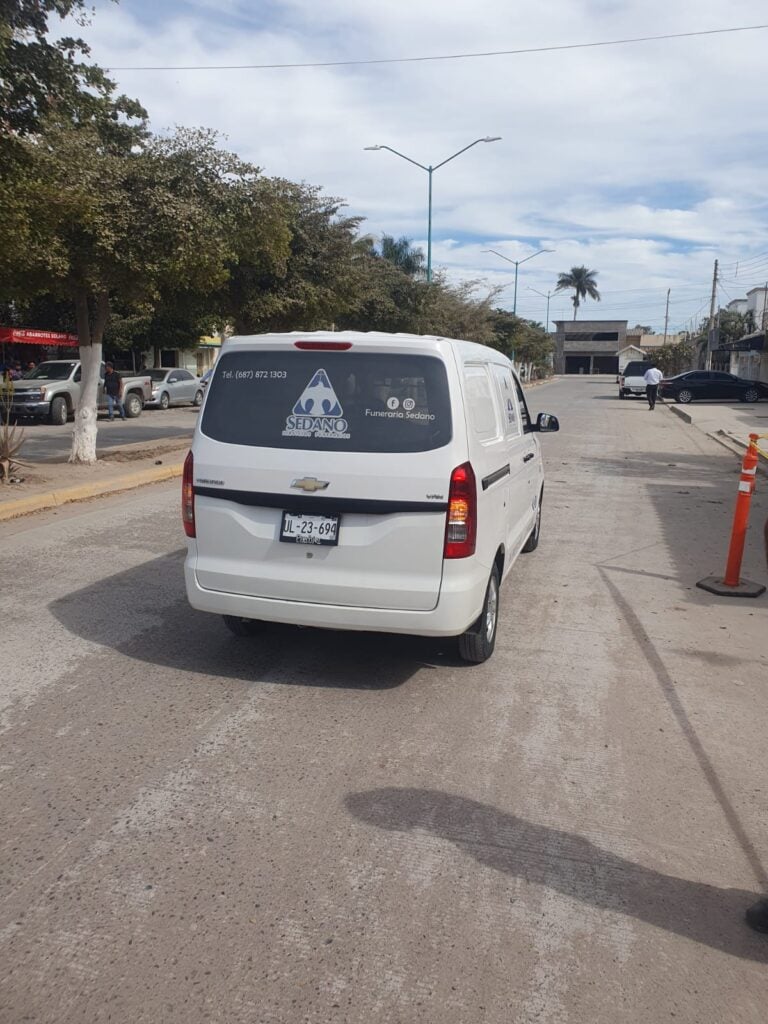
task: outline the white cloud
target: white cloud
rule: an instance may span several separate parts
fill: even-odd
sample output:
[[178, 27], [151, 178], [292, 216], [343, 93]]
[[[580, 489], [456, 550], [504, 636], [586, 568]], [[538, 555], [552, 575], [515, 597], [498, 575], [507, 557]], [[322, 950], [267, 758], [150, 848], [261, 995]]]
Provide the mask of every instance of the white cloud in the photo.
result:
[[[521, 267], [517, 309], [534, 314], [539, 298], [524, 286], [552, 289], [558, 271], [582, 262], [599, 270], [605, 315], [618, 316], [624, 302], [627, 317], [660, 325], [668, 286], [680, 323], [695, 312], [707, 292], [715, 255], [727, 262], [768, 249], [768, 208], [763, 197], [768, 113], [764, 98], [764, 55], [768, 31], [631, 45], [456, 61], [265, 71], [114, 72], [122, 89], [145, 102], [157, 131], [179, 124], [215, 127], [227, 135], [232, 148], [272, 173], [319, 184], [368, 218], [367, 231], [404, 234], [425, 243], [427, 174], [386, 152], [364, 152], [363, 146], [385, 143], [424, 163], [437, 163], [473, 139], [487, 134], [503, 136], [503, 142], [475, 147], [434, 174], [434, 257], [454, 278], [513, 277], [513, 268], [480, 250], [493, 246], [518, 259], [544, 246], [558, 250]], [[766, 18], [764, 0], [733, 0], [726, 9], [712, 0], [626, 0], [549, 0], [511, 5], [501, 0], [446, 4], [443, 0], [390, 0], [385, 4], [343, 0], [281, 0], [255, 5], [249, 0], [199, 0], [182, 5], [99, 7], [86, 33], [97, 61], [106, 66], [276, 63], [428, 55], [594, 41], [760, 23]]]

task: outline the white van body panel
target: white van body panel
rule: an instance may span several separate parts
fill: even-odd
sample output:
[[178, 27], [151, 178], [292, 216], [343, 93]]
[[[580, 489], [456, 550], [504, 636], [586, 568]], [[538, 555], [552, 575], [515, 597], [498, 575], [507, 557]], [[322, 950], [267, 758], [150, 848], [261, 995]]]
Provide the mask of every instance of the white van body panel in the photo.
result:
[[[228, 339], [208, 388], [193, 439], [196, 538], [189, 538], [185, 572], [188, 597], [193, 607], [220, 614], [321, 627], [450, 636], [464, 632], [479, 617], [493, 563], [502, 560], [505, 577], [534, 526], [543, 476], [537, 436], [523, 431], [511, 363], [501, 353], [477, 344], [433, 337], [350, 332], [311, 332]], [[362, 354], [437, 359], [444, 369], [451, 423], [450, 440], [432, 449], [394, 452], [274, 447], [222, 441], [206, 434], [206, 412], [229, 357], [256, 352], [269, 363], [269, 353], [302, 360], [312, 371], [297, 402], [313, 403], [319, 374], [334, 365], [335, 352], [296, 353], [295, 342], [349, 342], [348, 366]], [[474, 556], [451, 560], [443, 558], [448, 492], [452, 470], [469, 461], [477, 483], [477, 542]], [[283, 511], [340, 515], [337, 546], [292, 544], [280, 541]], [[396, 429], [405, 401], [390, 392], [388, 409], [369, 413]], [[346, 410], [349, 399], [340, 392], [328, 405]], [[317, 492], [308, 494], [295, 486], [302, 481], [316, 482]], [[275, 415], [291, 414], [283, 403]]]

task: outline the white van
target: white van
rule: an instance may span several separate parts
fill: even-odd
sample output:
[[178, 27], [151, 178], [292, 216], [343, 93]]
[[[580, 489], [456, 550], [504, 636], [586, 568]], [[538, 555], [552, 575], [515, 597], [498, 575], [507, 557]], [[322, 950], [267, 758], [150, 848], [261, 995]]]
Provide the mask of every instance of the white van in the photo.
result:
[[229, 338], [216, 364], [184, 470], [182, 516], [189, 544], [184, 573], [191, 606], [221, 615], [237, 636], [255, 631], [260, 620], [327, 628], [457, 637], [463, 659], [481, 663], [494, 652], [500, 586], [521, 550], [532, 551], [538, 545], [543, 491], [543, 469], [537, 432], [558, 430], [556, 417], [543, 413], [532, 423], [519, 382], [507, 357], [482, 345], [436, 337], [348, 332], [314, 332]]

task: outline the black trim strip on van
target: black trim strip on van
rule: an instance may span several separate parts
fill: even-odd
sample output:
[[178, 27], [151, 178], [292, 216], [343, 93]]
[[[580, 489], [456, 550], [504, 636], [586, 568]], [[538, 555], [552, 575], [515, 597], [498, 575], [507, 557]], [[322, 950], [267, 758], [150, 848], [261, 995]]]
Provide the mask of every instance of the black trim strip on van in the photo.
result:
[[488, 489], [491, 485], [510, 474], [510, 468], [509, 464], [507, 464], [489, 475], [483, 478], [481, 482], [483, 491]]
[[230, 501], [242, 505], [275, 508], [290, 511], [320, 514], [337, 514], [347, 512], [357, 512], [363, 514], [381, 515], [402, 512], [445, 512], [448, 506], [445, 501], [406, 501], [371, 499], [340, 498], [312, 495], [298, 495], [245, 491], [222, 488], [200, 487], [195, 486], [194, 491], [196, 495]]

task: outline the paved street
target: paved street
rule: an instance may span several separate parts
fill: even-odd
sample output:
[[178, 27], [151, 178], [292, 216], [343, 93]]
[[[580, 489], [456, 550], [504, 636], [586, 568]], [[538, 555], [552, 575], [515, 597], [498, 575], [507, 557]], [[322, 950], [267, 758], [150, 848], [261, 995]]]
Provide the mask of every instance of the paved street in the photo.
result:
[[[735, 457], [665, 409], [617, 400], [614, 380], [576, 377], [530, 391], [531, 408], [559, 414], [562, 433], [545, 437], [546, 481], [542, 543], [520, 559], [503, 592], [497, 653], [481, 667], [461, 664], [451, 642], [266, 627], [260, 637], [235, 639], [216, 618], [190, 610], [183, 593], [178, 485], [164, 485], [0, 524], [2, 768], [0, 1020], [45, 1022], [395, 1024], [657, 1024], [764, 1024], [768, 1002], [768, 939], [745, 928], [743, 910], [767, 885], [768, 602], [719, 599], [694, 588], [695, 581], [723, 569], [738, 476]], [[744, 575], [767, 582], [758, 529], [768, 514], [768, 488], [759, 482]], [[168, 418], [146, 412], [132, 427]]]
[[[145, 443], [192, 433], [199, 410], [191, 405], [174, 407], [167, 410], [145, 409], [138, 418], [130, 420], [109, 422], [104, 414], [100, 414], [98, 424], [97, 450], [101, 452], [119, 446], [141, 442]], [[25, 429], [24, 456], [32, 462], [59, 461], [67, 457], [71, 448], [73, 422], [60, 426], [26, 420], [21, 422]]]

